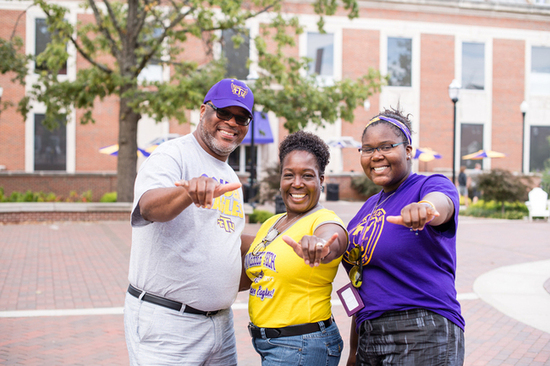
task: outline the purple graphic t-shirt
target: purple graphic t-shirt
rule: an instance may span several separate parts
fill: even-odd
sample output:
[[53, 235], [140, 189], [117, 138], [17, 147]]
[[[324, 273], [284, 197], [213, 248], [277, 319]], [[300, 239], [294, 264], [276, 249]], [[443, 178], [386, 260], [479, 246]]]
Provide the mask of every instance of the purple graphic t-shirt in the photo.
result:
[[[361, 244], [363, 250], [363, 282], [359, 290], [365, 306], [356, 315], [357, 330], [364, 320], [377, 318], [387, 311], [399, 311], [420, 308], [432, 311], [445, 317], [463, 329], [465, 324], [456, 295], [455, 283], [456, 263], [456, 233], [458, 222], [459, 197], [455, 186], [443, 175], [422, 176], [412, 173], [400, 186], [396, 191], [387, 193], [381, 192], [368, 199], [348, 225], [349, 239], [348, 251]], [[435, 191], [440, 192], [448, 196], [453, 202], [455, 209], [454, 217], [447, 223], [438, 227], [427, 226], [416, 235], [409, 228], [387, 222], [385, 217], [400, 215], [401, 209], [409, 203], [420, 201], [426, 194]], [[342, 262], [348, 273], [353, 266], [349, 263], [346, 251]]]

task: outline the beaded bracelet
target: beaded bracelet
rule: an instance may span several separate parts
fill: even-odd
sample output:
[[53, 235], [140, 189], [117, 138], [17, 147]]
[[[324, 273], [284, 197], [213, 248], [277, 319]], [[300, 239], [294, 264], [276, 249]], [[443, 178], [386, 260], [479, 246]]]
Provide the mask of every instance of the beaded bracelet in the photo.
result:
[[433, 209], [437, 211], [434, 204], [432, 202], [425, 200], [420, 200], [422, 201], [418, 201], [418, 203], [422, 203], [430, 205]]

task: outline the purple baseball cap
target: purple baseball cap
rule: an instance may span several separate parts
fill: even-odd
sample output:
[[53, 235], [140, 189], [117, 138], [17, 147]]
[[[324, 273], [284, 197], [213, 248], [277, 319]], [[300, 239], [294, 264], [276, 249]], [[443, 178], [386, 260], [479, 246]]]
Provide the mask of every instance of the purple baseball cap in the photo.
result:
[[204, 99], [203, 103], [210, 101], [218, 108], [224, 108], [232, 106], [236, 106], [241, 107], [247, 110], [252, 117], [254, 112], [252, 112], [254, 101], [254, 97], [252, 92], [248, 86], [243, 82], [237, 79], [223, 79], [210, 88]]

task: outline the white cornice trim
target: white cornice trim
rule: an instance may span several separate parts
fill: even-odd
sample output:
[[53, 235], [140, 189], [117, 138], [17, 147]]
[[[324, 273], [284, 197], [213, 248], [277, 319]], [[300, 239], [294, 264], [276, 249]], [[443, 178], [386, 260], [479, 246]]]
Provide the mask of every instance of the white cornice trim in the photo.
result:
[[[483, 17], [498, 17], [518, 19], [541, 20], [547, 21], [550, 16], [550, 5], [542, 4], [526, 4], [504, 3], [480, 1], [454, 0], [358, 0], [358, 4], [360, 8], [368, 8], [407, 11], [418, 11], [432, 13], [478, 16]], [[287, 0], [286, 2], [295, 4], [304, 3], [313, 3], [315, 0]]]

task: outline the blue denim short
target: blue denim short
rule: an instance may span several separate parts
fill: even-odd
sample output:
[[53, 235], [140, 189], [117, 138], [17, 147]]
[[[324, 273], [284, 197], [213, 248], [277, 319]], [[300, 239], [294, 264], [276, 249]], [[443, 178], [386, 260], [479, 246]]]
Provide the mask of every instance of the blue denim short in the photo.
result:
[[326, 328], [322, 322], [318, 322], [321, 330], [316, 332], [301, 335], [275, 338], [252, 338], [253, 345], [257, 353], [261, 356], [262, 366], [307, 366], [311, 365], [320, 366], [337, 366], [339, 362], [344, 345], [337, 326], [335, 322]]

